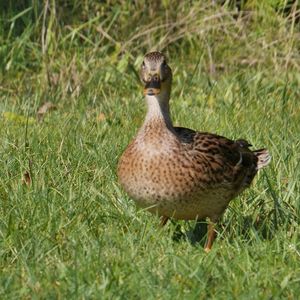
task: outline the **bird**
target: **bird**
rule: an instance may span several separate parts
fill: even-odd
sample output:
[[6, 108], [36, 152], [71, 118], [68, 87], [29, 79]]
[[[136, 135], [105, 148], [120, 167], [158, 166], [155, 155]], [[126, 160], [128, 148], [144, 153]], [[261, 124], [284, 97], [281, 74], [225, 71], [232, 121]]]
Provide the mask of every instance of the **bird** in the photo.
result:
[[120, 157], [117, 169], [118, 180], [121, 186], [129, 196], [140, 207], [160, 217], [162, 227], [166, 224], [169, 219], [182, 220], [207, 220], [207, 236], [204, 248], [205, 252], [209, 252], [216, 237], [215, 227], [231, 201], [250, 185], [258, 171], [269, 164], [271, 157], [268, 149], [250, 150], [251, 144], [244, 139], [232, 140], [216, 134], [197, 131], [187, 128], [173, 126], [169, 106], [172, 82], [172, 71], [164, 54], [158, 51], [145, 54], [140, 70], [140, 77], [147, 106], [147, 112], [143, 123], [136, 135]]

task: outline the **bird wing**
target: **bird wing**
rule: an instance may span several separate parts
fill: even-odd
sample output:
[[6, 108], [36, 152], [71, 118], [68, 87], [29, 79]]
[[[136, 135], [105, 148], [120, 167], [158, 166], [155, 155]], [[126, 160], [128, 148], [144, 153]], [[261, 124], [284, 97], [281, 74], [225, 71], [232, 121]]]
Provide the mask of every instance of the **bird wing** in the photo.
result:
[[218, 135], [205, 132], [197, 132], [188, 128], [178, 127], [174, 127], [175, 132], [187, 151], [189, 159], [191, 159], [193, 164], [196, 168], [200, 182], [201, 180], [210, 184], [217, 185], [226, 183], [231, 185], [237, 189], [248, 186], [253, 179], [257, 171], [257, 157], [254, 152], [249, 149], [250, 145], [245, 139], [239, 139], [234, 141]]

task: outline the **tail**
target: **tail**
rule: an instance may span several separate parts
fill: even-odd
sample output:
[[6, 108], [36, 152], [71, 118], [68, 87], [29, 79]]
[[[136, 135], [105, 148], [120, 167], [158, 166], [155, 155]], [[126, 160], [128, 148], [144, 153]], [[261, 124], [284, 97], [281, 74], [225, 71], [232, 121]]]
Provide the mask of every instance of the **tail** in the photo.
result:
[[266, 166], [270, 163], [271, 159], [271, 156], [268, 150], [266, 149], [261, 149], [253, 151], [253, 152], [257, 158], [258, 159], [256, 169], [259, 170]]

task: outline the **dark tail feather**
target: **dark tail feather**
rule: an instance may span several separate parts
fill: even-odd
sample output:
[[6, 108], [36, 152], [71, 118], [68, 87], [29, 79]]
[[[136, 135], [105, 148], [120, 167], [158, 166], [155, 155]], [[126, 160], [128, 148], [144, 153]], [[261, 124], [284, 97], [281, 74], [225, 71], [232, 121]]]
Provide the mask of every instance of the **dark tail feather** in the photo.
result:
[[271, 156], [268, 150], [266, 149], [261, 149], [253, 151], [256, 157], [258, 158], [257, 165], [256, 169], [259, 170], [264, 167], [268, 165], [269, 164], [271, 160]]

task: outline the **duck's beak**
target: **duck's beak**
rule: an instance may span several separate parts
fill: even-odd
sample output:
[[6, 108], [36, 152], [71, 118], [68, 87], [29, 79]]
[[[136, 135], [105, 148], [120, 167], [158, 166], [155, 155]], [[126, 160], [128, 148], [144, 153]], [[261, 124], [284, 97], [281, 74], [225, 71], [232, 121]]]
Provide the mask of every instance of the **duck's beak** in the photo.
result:
[[150, 81], [146, 83], [145, 87], [144, 88], [144, 95], [158, 95], [160, 93], [161, 89], [161, 81], [159, 76], [157, 75], [153, 75], [155, 76], [152, 76]]

